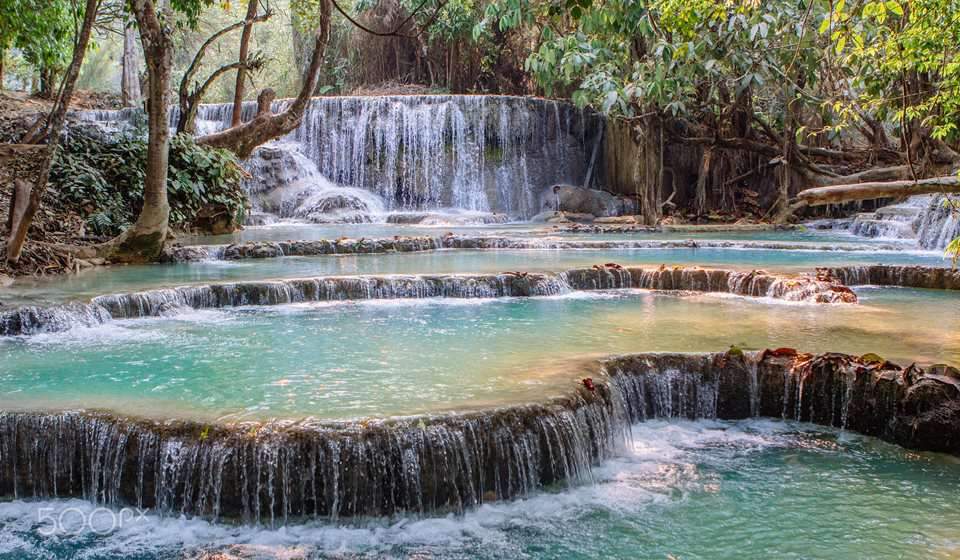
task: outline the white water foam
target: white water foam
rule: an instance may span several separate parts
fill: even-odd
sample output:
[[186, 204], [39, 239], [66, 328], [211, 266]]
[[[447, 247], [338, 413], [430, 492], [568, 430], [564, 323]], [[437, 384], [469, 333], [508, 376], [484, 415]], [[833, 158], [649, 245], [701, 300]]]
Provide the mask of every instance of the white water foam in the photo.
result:
[[[177, 551], [238, 547], [241, 551], [258, 553], [258, 558], [287, 558], [299, 554], [389, 554], [397, 548], [452, 548], [471, 545], [511, 548], [510, 536], [504, 531], [520, 529], [549, 530], [561, 523], [574, 523], [587, 512], [605, 512], [617, 514], [641, 514], [650, 506], [683, 500], [686, 493], [703, 491], [710, 482], [702, 479], [694, 456], [724, 449], [745, 453], [794, 444], [791, 434], [799, 430], [821, 430], [811, 426], [764, 420], [736, 423], [703, 421], [695, 422], [650, 422], [632, 426], [632, 448], [621, 457], [604, 463], [595, 470], [596, 483], [556, 493], [542, 493], [527, 499], [488, 504], [460, 516], [366, 520], [351, 525], [314, 522], [271, 529], [215, 524], [195, 519], [150, 516], [102, 536], [75, 536], [78, 512], [88, 515], [94, 511], [94, 505], [81, 500], [16, 501], [0, 504], [0, 553], [32, 558], [53, 557], [56, 548], [81, 548], [73, 558], [128, 556], [161, 554], [175, 556]], [[49, 526], [37, 520], [40, 509], [55, 517], [66, 511], [65, 519], [74, 521], [53, 537], [41, 538], [39, 532]]]

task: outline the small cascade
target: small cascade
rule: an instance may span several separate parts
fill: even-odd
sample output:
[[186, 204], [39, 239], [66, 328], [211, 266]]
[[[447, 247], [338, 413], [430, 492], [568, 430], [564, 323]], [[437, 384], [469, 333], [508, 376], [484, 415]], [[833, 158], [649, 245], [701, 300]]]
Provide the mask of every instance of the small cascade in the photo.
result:
[[875, 265], [855, 266], [827, 268], [823, 269], [828, 274], [848, 286], [867, 285], [893, 286], [949, 290], [960, 290], [960, 271], [943, 268], [916, 266]]
[[[280, 305], [301, 302], [388, 299], [529, 297], [558, 295], [572, 291], [608, 290], [633, 288], [707, 292], [720, 292], [751, 296], [750, 292], [734, 291], [744, 283], [728, 280], [745, 273], [723, 270], [696, 269], [665, 271], [631, 268], [599, 267], [574, 269], [557, 274], [513, 272], [500, 274], [448, 275], [337, 276], [273, 281], [202, 285], [153, 290], [135, 293], [100, 296], [93, 299], [92, 304], [106, 310], [115, 318], [161, 316], [182, 307], [196, 309], [244, 306]], [[810, 294], [806, 301], [821, 303], [847, 302], [847, 292], [835, 292], [837, 285], [804, 277], [788, 280], [807, 287], [800, 292]], [[786, 281], [777, 276], [752, 273], [770, 286]], [[780, 298], [793, 298], [794, 292], [785, 292]], [[771, 292], [765, 291], [760, 294], [766, 296]], [[830, 294], [839, 294], [832, 300]]]
[[782, 406], [794, 412], [795, 419], [854, 430], [913, 448], [960, 454], [960, 371], [942, 366], [927, 372], [914, 367], [903, 370], [892, 364], [870, 364], [842, 354], [809, 356], [781, 350], [754, 354], [642, 354], [616, 357], [601, 362], [593, 374], [594, 383], [571, 385], [571, 394], [539, 404], [525, 404], [484, 411], [353, 422], [277, 421], [265, 423], [206, 424], [184, 421], [155, 422], [92, 412], [34, 413], [0, 413], [0, 495], [21, 499], [75, 496], [110, 506], [135, 504], [165, 515], [238, 520], [252, 524], [276, 526], [300, 519], [461, 512], [483, 503], [523, 496], [551, 484], [573, 484], [591, 480], [593, 465], [623, 450], [631, 424], [653, 418], [739, 419], [757, 416], [779, 416]]
[[178, 308], [200, 309], [245, 306], [277, 305], [303, 302], [386, 299], [461, 298], [527, 297], [562, 294], [572, 289], [560, 275], [518, 273], [493, 275], [448, 275], [325, 277], [265, 282], [253, 282], [191, 286], [154, 290], [136, 293], [94, 297], [93, 304], [107, 310], [115, 318], [130, 318], [160, 316]]
[[547, 484], [589, 481], [592, 465], [623, 446], [622, 419], [615, 418], [613, 410], [601, 395], [582, 393], [546, 404], [520, 406], [482, 413], [351, 423], [279, 423], [256, 425], [208, 426], [184, 422], [157, 423], [88, 413], [34, 414], [0, 414], [0, 494], [24, 498], [77, 496], [105, 505], [137, 504], [163, 515], [237, 519], [250, 524], [276, 526], [296, 519], [457, 512], [488, 502], [525, 495]]
[[[727, 249], [849, 251], [877, 251], [877, 246], [808, 245], [779, 242], [756, 242], [669, 240], [568, 240], [552, 238], [517, 238], [493, 236], [468, 236], [448, 234], [441, 237], [408, 237], [272, 242], [255, 241], [225, 245], [194, 245], [173, 247], [165, 257], [167, 261], [182, 262], [201, 260], [230, 260], [248, 258], [266, 258], [284, 256], [310, 256], [334, 254], [349, 254], [423, 251], [439, 249], [504, 249], [508, 250], [545, 249], [569, 250], [582, 249], [600, 250], [605, 249]], [[496, 223], [498, 215], [483, 215], [459, 212], [443, 215], [444, 224], [465, 217], [461, 223]], [[437, 225], [441, 222], [430, 222], [431, 214], [415, 213], [414, 223]], [[403, 218], [409, 214], [395, 214], [388, 216], [389, 223], [408, 223]]]
[[786, 277], [759, 272], [744, 272], [719, 269], [679, 268], [644, 269], [610, 264], [555, 273], [510, 272], [499, 274], [351, 276], [318, 277], [298, 279], [185, 286], [95, 297], [89, 304], [70, 304], [45, 308], [31, 307], [19, 308], [0, 314], [0, 335], [19, 335], [61, 331], [74, 327], [100, 324], [113, 318], [124, 319], [173, 315], [184, 309], [203, 309], [246, 306], [262, 306], [325, 301], [448, 298], [491, 298], [553, 296], [574, 291], [645, 289], [684, 292], [715, 292], [814, 303], [856, 303], [856, 295], [843, 285], [806, 276]]
[[24, 335], [48, 332], [58, 332], [78, 327], [90, 327], [105, 323], [112, 318], [108, 310], [98, 305], [92, 304], [68, 304], [44, 307], [40, 306], [25, 306], [7, 310], [0, 309], [0, 336]]
[[829, 228], [846, 230], [855, 235], [864, 237], [906, 240], [914, 242], [919, 248], [933, 250], [944, 249], [950, 241], [960, 235], [960, 208], [955, 208], [960, 201], [957, 197], [943, 194], [911, 196], [902, 202], [882, 207], [875, 211], [857, 214], [853, 219], [817, 222], [816, 226], [824, 225]]
[[245, 181], [244, 187], [251, 200], [251, 223], [260, 224], [292, 219], [316, 223], [366, 223], [384, 220], [385, 212], [383, 201], [375, 194], [364, 189], [335, 185], [321, 174], [314, 162], [300, 152], [297, 144], [290, 142], [275, 142], [257, 150], [245, 163], [251, 177]]

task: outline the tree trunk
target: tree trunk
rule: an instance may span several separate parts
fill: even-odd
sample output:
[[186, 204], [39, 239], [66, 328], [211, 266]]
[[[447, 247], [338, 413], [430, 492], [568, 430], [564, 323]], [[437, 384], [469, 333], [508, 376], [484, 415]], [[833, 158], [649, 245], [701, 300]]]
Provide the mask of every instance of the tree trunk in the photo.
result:
[[[240, 41], [239, 62], [245, 63], [248, 56], [250, 38], [252, 33], [253, 21], [257, 14], [258, 4], [258, 0], [249, 0], [245, 21]], [[237, 70], [237, 76], [234, 97], [233, 109], [231, 121], [231, 127], [237, 127], [241, 122], [241, 112], [246, 74], [246, 69], [242, 67]]]
[[5, 59], [6, 49], [0, 46], [0, 90], [4, 90], [4, 63]]
[[169, 28], [165, 28], [158, 17], [153, 0], [130, 0], [132, 10], [137, 20], [147, 71], [147, 90], [148, 140], [144, 184], [144, 202], [136, 223], [113, 240], [100, 247], [99, 254], [116, 262], [147, 262], [155, 259], [161, 252], [167, 236], [170, 210], [167, 195], [167, 181], [169, 144], [168, 111], [173, 49], [173, 44]]
[[273, 90], [265, 89], [258, 97], [258, 113], [252, 120], [226, 130], [198, 138], [198, 143], [214, 147], [229, 149], [242, 159], [249, 157], [253, 150], [264, 143], [287, 134], [299, 126], [311, 97], [317, 86], [325, 49], [329, 38], [331, 6], [328, 0], [321, 0], [320, 6], [319, 28], [316, 32], [309, 68], [305, 74], [300, 92], [286, 110], [278, 114], [271, 114], [270, 104], [275, 96]]
[[52, 83], [54, 79], [54, 73], [47, 65], [40, 68], [40, 83], [38, 95], [40, 98], [50, 100], [54, 96]]
[[134, 107], [139, 105], [142, 98], [142, 94], [139, 73], [139, 62], [136, 47], [136, 31], [132, 25], [126, 25], [124, 31], [124, 36], [122, 62], [121, 89], [122, 103], [124, 107]]
[[798, 193], [797, 197], [799, 201], [811, 206], [842, 203], [852, 201], [885, 198], [901, 197], [924, 194], [943, 193], [955, 193], [960, 192], [960, 178], [955, 175], [947, 176], [915, 181], [910, 180], [855, 183], [812, 188]]
[[710, 177], [714, 151], [712, 147], [706, 147], [703, 152], [699, 169], [698, 174], [695, 192], [695, 209], [698, 215], [706, 215], [708, 207], [708, 198], [707, 187]]
[[[72, 58], [64, 76], [57, 99], [46, 122], [44, 135], [49, 141], [35, 181], [29, 191], [29, 199], [24, 209], [22, 197], [27, 194], [27, 189], [15, 188], [11, 202], [10, 231], [6, 246], [6, 261], [15, 265], [19, 260], [30, 225], [39, 207], [48, 181], [51, 168], [69, 105], [96, 18], [100, 0], [86, 0], [84, 19], [74, 46]], [[13, 211], [18, 207], [23, 208], [22, 212]]]

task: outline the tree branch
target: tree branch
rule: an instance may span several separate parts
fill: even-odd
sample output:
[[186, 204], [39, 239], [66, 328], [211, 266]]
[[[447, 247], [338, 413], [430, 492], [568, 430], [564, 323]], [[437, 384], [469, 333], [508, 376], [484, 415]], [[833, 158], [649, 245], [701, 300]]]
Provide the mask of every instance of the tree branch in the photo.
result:
[[914, 181], [910, 180], [896, 181], [870, 182], [819, 187], [801, 191], [797, 196], [798, 201], [814, 206], [839, 203], [860, 200], [901, 197], [923, 194], [946, 193], [955, 193], [960, 192], [960, 177], [953, 175]]
[[302, 87], [297, 96], [282, 113], [274, 114], [270, 113], [270, 103], [274, 96], [273, 91], [268, 89], [261, 92], [258, 98], [258, 113], [252, 120], [232, 128], [198, 138], [197, 143], [231, 150], [242, 159], [248, 157], [254, 149], [264, 143], [287, 134], [299, 126], [311, 97], [317, 85], [325, 51], [330, 35], [331, 13], [331, 3], [327, 0], [320, 0], [320, 25], [316, 34], [314, 47], [309, 66], [305, 74]]
[[407, 35], [400, 32], [415, 16], [420, 10], [424, 8], [428, 0], [422, 0], [420, 4], [401, 22], [392, 31], [377, 31], [367, 27], [352, 17], [338, 4], [336, 0], [330, 0], [334, 8], [345, 18], [356, 27], [369, 34], [382, 37], [393, 36], [404, 38], [416, 38], [420, 36], [425, 29], [429, 28], [438, 16], [440, 11], [445, 5], [447, 0], [444, 0], [438, 3], [433, 13], [424, 26], [415, 35]]
[[221, 37], [235, 30], [250, 24], [266, 21], [274, 14], [271, 10], [267, 11], [249, 20], [240, 21], [223, 28], [207, 38], [198, 50], [184, 74], [180, 82], [178, 90], [178, 98], [180, 105], [180, 115], [177, 125], [177, 132], [192, 132], [193, 126], [192, 120], [185, 118], [188, 111], [185, 102], [189, 101], [192, 95], [189, 89], [195, 75], [208, 48]]

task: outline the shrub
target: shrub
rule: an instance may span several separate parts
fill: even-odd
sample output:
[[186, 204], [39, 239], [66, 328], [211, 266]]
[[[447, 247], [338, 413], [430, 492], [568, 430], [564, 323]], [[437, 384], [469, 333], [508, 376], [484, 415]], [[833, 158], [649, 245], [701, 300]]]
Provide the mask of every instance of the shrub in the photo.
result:
[[[107, 139], [81, 129], [72, 130], [56, 156], [51, 172], [52, 194], [61, 205], [74, 208], [85, 220], [89, 231], [101, 235], [116, 235], [135, 220], [142, 205], [147, 143], [141, 138], [133, 135], [123, 135]], [[180, 134], [171, 139], [167, 184], [171, 226], [178, 229], [191, 229], [202, 209], [216, 208], [228, 213], [235, 223], [242, 223], [246, 205], [246, 196], [240, 186], [244, 173], [234, 155], [229, 151], [197, 145], [191, 136]]]

